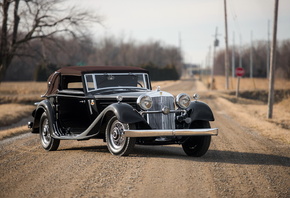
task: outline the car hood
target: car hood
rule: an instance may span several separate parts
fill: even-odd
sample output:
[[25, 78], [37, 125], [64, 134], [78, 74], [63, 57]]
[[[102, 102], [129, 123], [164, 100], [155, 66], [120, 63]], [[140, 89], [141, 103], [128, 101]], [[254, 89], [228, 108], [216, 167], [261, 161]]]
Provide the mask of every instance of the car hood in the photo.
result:
[[95, 93], [94, 96], [96, 99], [105, 99], [116, 98], [117, 96], [121, 96], [125, 99], [136, 99], [141, 95], [145, 95], [143, 94], [150, 95], [151, 97], [162, 96], [172, 96], [173, 98], [173, 95], [167, 92], [158, 90], [154, 91], [145, 89], [140, 89], [136, 90], [132, 89], [125, 89], [121, 88], [121, 89], [109, 89], [104, 91], [98, 92]]
[[153, 92], [151, 90], [141, 89], [137, 90], [131, 89], [127, 89], [119, 88], [121, 89], [117, 89], [103, 90], [99, 92], [96, 92], [93, 94], [96, 99], [114, 98], [116, 98], [118, 96], [122, 96], [124, 98], [137, 98], [141, 95], [151, 93], [149, 92]]

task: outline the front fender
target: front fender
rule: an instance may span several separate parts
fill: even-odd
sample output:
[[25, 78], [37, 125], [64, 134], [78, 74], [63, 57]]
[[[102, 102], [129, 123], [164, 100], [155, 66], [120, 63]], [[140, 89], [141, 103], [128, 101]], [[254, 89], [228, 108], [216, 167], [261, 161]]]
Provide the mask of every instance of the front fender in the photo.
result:
[[127, 104], [123, 103], [115, 103], [106, 107], [97, 117], [91, 124], [87, 129], [78, 135], [74, 136], [64, 136], [60, 137], [54, 136], [52, 137], [59, 139], [74, 139], [76, 140], [87, 139], [97, 135], [100, 131], [101, 125], [107, 124], [108, 118], [113, 115], [116, 115], [118, 120], [123, 123], [132, 123], [143, 122], [145, 121], [143, 117], [133, 109], [133, 107]]
[[134, 109], [131, 105], [124, 103], [115, 103], [113, 104], [112, 104], [105, 109], [106, 112], [103, 113], [107, 114], [109, 112], [113, 112], [117, 117], [118, 120], [123, 123], [134, 123], [141, 122], [145, 121], [143, 117], [135, 110]]
[[193, 101], [195, 102], [191, 102], [190, 106], [186, 109], [189, 113], [190, 111], [190, 117], [192, 121], [198, 120], [207, 121], [214, 121], [214, 116], [210, 108], [206, 103], [198, 101]]

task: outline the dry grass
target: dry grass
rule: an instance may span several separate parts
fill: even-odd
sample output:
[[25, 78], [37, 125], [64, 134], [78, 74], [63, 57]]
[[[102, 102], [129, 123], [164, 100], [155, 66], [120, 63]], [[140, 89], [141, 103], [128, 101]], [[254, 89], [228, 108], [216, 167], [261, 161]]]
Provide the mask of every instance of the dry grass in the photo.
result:
[[0, 107], [0, 127], [7, 126], [8, 126], [16, 122], [17, 122], [23, 118], [27, 117], [27, 116], [31, 115], [31, 113], [35, 107], [33, 105], [29, 105], [17, 104], [13, 103], [11, 104], [1, 104]]
[[[9, 126], [13, 124], [18, 122], [24, 118], [28, 117], [31, 113], [33, 111], [34, 107], [33, 103], [41, 100], [40, 95], [45, 93], [46, 89], [46, 82], [2, 82], [0, 85], [0, 127]], [[15, 127], [17, 128], [5, 129], [0, 131], [0, 139], [1, 139], [25, 132], [27, 132], [27, 126]]]
[[1, 131], [0, 132], [0, 140], [2, 140], [2, 139], [10, 137], [24, 133], [27, 133], [27, 126], [19, 126], [21, 127], [12, 128], [7, 130]]
[[242, 126], [246, 126], [251, 130], [257, 132], [262, 135], [270, 139], [273, 139], [277, 141], [286, 143], [290, 145], [290, 132], [289, 128], [287, 129], [290, 125], [288, 125], [290, 120], [290, 112], [284, 111], [282, 104], [275, 105], [274, 110], [274, 118], [270, 120], [266, 118], [267, 112], [267, 105], [247, 104], [237, 103], [233, 103], [226, 99], [222, 97], [218, 97], [217, 100], [219, 104], [225, 107], [224, 111], [229, 115], [231, 115], [234, 119], [239, 121]]
[[[241, 91], [246, 90], [268, 90], [269, 88], [269, 80], [265, 78], [241, 78], [240, 81], [240, 89]], [[225, 77], [223, 76], [215, 76], [214, 79], [215, 83], [214, 84], [214, 90], [224, 91], [225, 89]], [[281, 79], [276, 79], [275, 82], [275, 89], [290, 89], [290, 82], [289, 80]], [[237, 82], [237, 78], [235, 78], [229, 77], [229, 90], [234, 91], [236, 90]], [[202, 79], [203, 83], [207, 85], [210, 81], [210, 77], [205, 75]]]
[[[264, 102], [254, 99], [236, 98], [235, 95], [230, 95], [227, 93], [231, 92], [236, 91], [237, 78], [230, 78], [229, 91], [225, 91], [225, 78], [222, 76], [215, 76], [214, 92], [218, 93], [221, 96], [218, 100], [225, 106], [227, 106], [227, 112], [238, 119], [243, 125], [246, 125], [250, 128], [258, 131], [262, 134], [266, 136], [271, 139], [275, 139], [290, 144], [290, 100], [289, 95], [279, 96], [284, 98], [281, 102], [274, 104], [273, 111], [273, 119], [267, 119], [268, 109], [268, 105]], [[240, 92], [247, 91], [269, 90], [269, 80], [265, 78], [240, 78]], [[284, 89], [290, 90], [290, 81], [282, 79], [275, 79], [275, 89], [286, 90]], [[211, 81], [209, 77], [205, 77], [202, 81], [206, 84]]]
[[34, 102], [41, 100], [40, 96], [46, 92], [47, 86], [46, 82], [2, 82], [0, 85], [0, 104], [11, 103], [28, 103], [32, 104]]
[[156, 90], [159, 85], [161, 89], [161, 90], [165, 87], [169, 86], [177, 82], [176, 80], [169, 80], [167, 81], [152, 81], [151, 84], [152, 86], [152, 90]]

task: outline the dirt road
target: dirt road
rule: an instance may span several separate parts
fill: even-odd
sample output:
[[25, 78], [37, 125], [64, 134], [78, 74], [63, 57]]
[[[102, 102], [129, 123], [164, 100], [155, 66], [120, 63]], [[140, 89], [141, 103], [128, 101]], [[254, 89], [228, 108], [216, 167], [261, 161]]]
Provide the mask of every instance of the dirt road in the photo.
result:
[[[100, 140], [78, 141], [62, 141], [59, 149], [54, 152], [46, 152], [41, 148], [38, 135], [28, 133], [23, 135], [0, 141], [0, 197], [115, 197], [164, 197], [168, 198], [175, 197], [283, 197], [290, 197], [290, 145], [279, 143], [269, 140], [246, 126], [241, 126], [238, 120], [234, 120], [226, 113], [226, 108], [217, 103], [215, 99], [212, 97], [204, 100], [213, 108], [216, 120], [211, 127], [219, 127], [219, 135], [212, 138], [212, 143], [207, 154], [200, 158], [187, 157], [180, 146], [136, 146], [134, 153], [127, 157], [120, 157], [112, 156], [108, 151], [105, 144]], [[188, 91], [192, 94], [195, 87], [194, 81], [182, 81], [166, 87], [165, 90], [180, 91]]]

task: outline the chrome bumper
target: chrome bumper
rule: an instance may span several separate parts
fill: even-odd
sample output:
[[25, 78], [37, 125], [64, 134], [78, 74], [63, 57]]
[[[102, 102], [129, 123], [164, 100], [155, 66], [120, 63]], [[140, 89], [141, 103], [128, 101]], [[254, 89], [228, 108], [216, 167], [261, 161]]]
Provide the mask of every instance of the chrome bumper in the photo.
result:
[[169, 136], [200, 136], [209, 135], [214, 136], [218, 135], [218, 128], [205, 128], [203, 129], [179, 129], [171, 130], [173, 129], [165, 130], [149, 130], [151, 129], [145, 130], [133, 130], [135, 129], [129, 130], [124, 130], [124, 136], [127, 137], [150, 137]]

